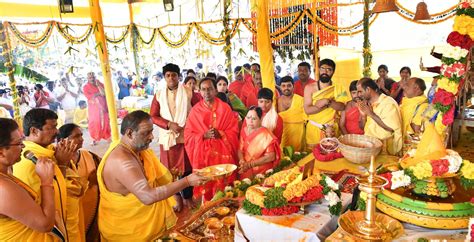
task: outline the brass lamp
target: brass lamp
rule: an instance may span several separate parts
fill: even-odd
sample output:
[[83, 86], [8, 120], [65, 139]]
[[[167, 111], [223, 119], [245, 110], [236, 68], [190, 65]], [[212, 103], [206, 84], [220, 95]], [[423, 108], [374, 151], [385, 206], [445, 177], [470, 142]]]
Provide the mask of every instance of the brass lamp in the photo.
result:
[[385, 12], [398, 11], [399, 9], [396, 5], [396, 0], [376, 0], [376, 2], [374, 7], [372, 10], [373, 13], [381, 13]]
[[427, 4], [424, 2], [419, 2], [417, 5], [416, 10], [415, 17], [414, 15], [414, 20], [429, 20], [431, 17], [429, 13], [427, 8]]

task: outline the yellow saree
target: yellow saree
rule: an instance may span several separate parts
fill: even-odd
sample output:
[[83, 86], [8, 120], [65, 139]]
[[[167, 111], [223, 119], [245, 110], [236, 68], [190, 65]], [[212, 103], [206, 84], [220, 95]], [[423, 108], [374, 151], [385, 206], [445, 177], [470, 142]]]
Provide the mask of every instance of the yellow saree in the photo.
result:
[[[98, 168], [97, 174], [100, 193], [100, 197], [98, 221], [102, 241], [124, 241], [128, 242], [135, 241], [152, 241], [162, 236], [164, 232], [176, 224], [177, 218], [172, 209], [176, 202], [173, 197], [160, 201], [148, 206], [143, 204], [135, 195], [131, 193], [125, 196], [107, 190], [102, 175], [103, 170], [108, 157], [115, 147], [121, 143], [115, 142], [110, 146]], [[169, 171], [160, 162], [151, 149], [139, 152], [144, 162], [145, 175], [151, 187], [158, 187], [172, 182], [172, 177]]]
[[280, 112], [279, 114], [283, 120], [283, 131], [281, 143], [281, 147], [291, 146], [297, 151], [304, 151], [303, 143], [305, 124], [307, 117], [304, 111], [304, 99], [300, 95], [294, 94], [292, 100], [291, 106], [288, 110]]
[[[320, 112], [315, 114], [308, 115], [308, 123], [306, 127], [306, 139], [307, 147], [311, 149], [317, 144], [319, 143], [322, 136], [322, 132], [321, 127], [326, 124], [332, 124], [337, 134], [338, 127], [335, 121], [337, 111], [331, 108], [326, 108]], [[332, 98], [336, 101], [345, 103], [350, 100], [346, 92], [341, 86], [332, 85], [327, 87], [312, 94], [312, 103], [315, 104], [319, 100], [326, 98]]]
[[414, 133], [413, 128], [412, 130], [411, 123], [418, 125], [422, 125], [422, 115], [428, 106], [428, 101], [427, 96], [423, 95], [411, 98], [404, 97], [400, 106], [400, 108], [403, 124], [403, 132], [404, 136], [411, 133]]
[[[25, 225], [16, 220], [12, 219], [8, 217], [0, 216], [0, 241], [19, 241], [32, 242], [43, 241], [47, 242], [52, 241], [60, 241], [57, 238], [47, 233], [41, 233], [29, 228]], [[11, 180], [26, 190], [36, 203], [40, 204], [39, 198], [36, 192], [34, 191], [27, 185], [20, 180], [12, 176], [8, 176]]]
[[71, 167], [66, 170], [67, 201], [67, 218], [66, 222], [68, 234], [70, 241], [85, 242], [85, 238], [84, 217], [81, 202], [81, 198], [84, 194], [88, 186], [87, 177], [83, 177], [78, 174], [78, 170], [75, 165], [71, 161]]
[[[65, 228], [66, 218], [67, 194], [67, 189], [65, 180], [58, 166], [54, 164], [55, 176], [54, 182], [56, 215], [56, 225], [65, 236], [66, 234]], [[37, 204], [41, 204], [41, 187], [40, 189], [41, 182], [35, 171], [35, 165], [32, 161], [25, 158], [22, 153], [20, 162], [13, 165], [13, 175], [30, 187], [38, 196]], [[23, 141], [25, 147], [23, 151], [29, 150], [33, 152], [36, 157], [47, 157], [55, 161], [54, 152], [54, 147], [52, 144], [45, 148], [31, 141]]]

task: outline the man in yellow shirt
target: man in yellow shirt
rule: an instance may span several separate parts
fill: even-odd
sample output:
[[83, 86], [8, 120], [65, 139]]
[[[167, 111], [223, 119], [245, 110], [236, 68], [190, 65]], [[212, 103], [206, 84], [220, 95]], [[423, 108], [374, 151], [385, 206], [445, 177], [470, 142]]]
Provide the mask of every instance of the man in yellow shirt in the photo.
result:
[[422, 121], [422, 115], [428, 106], [428, 98], [424, 94], [426, 87], [424, 80], [416, 77], [413, 77], [408, 80], [406, 87], [405, 86], [404, 90], [405, 97], [404, 97], [400, 106], [401, 113], [403, 124], [403, 133], [405, 138], [410, 134], [416, 134], [420, 133], [421, 129]]
[[337, 111], [343, 111], [345, 107], [344, 103], [350, 100], [350, 99], [345, 90], [340, 86], [334, 85], [331, 79], [335, 71], [336, 65], [334, 61], [329, 59], [323, 59], [320, 63], [320, 74], [318, 82], [311, 83], [306, 85], [304, 91], [304, 110], [308, 117], [308, 123], [306, 127], [306, 140], [308, 149], [312, 149], [315, 145], [319, 143], [322, 136], [322, 130], [324, 130], [326, 125], [332, 125], [337, 131], [337, 122], [335, 122]]
[[369, 78], [362, 78], [357, 85], [358, 97], [362, 100], [357, 103], [360, 110], [362, 117], [367, 120], [364, 129], [365, 135], [371, 136], [380, 139], [384, 144], [384, 151], [391, 155], [397, 155], [401, 150], [403, 141], [402, 138], [402, 122], [399, 107], [396, 101], [392, 98], [382, 93], [381, 92], [376, 82]]
[[121, 127], [122, 140], [113, 142], [104, 156], [98, 168], [97, 174], [100, 193], [98, 223], [102, 241], [153, 241], [159, 238], [166, 231], [176, 224], [177, 218], [173, 211], [173, 206], [177, 203], [172, 196], [186, 187], [199, 185], [203, 185], [207, 179], [203, 177], [193, 174], [174, 182], [171, 173], [158, 159], [149, 146], [153, 139], [153, 123], [149, 114], [139, 110], [128, 114], [123, 120]]
[[280, 86], [282, 90], [282, 95], [278, 99], [278, 112], [283, 120], [283, 131], [281, 143], [282, 147], [288, 146], [292, 146], [295, 151], [303, 151], [305, 148], [303, 144], [305, 124], [307, 117], [304, 111], [304, 102], [303, 97], [299, 95], [294, 93], [294, 82], [293, 78], [289, 76], [284, 76], [286, 77], [281, 78]]
[[[64, 230], [67, 217], [67, 195], [66, 170], [74, 154], [75, 144], [70, 141], [66, 141], [58, 142], [56, 146], [53, 145], [58, 134], [57, 123], [58, 116], [52, 111], [48, 109], [37, 108], [29, 111], [25, 114], [23, 121], [23, 131], [26, 137], [24, 143], [25, 146], [22, 152], [29, 151], [34, 153], [36, 157], [41, 157], [48, 158], [54, 161], [54, 168], [55, 176], [53, 184], [55, 193], [56, 225], [59, 229], [67, 241], [77, 236], [68, 229]], [[20, 161], [13, 166], [13, 175], [33, 189], [39, 196], [38, 202], [41, 201], [41, 182], [35, 171], [35, 165], [31, 160], [27, 159], [22, 155]]]

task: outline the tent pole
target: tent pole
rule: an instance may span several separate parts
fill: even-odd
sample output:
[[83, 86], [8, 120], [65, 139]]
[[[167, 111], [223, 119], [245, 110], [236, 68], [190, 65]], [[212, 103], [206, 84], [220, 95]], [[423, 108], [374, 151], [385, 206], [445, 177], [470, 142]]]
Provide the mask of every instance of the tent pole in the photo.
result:
[[89, 0], [89, 5], [90, 5], [92, 25], [94, 29], [94, 33], [97, 46], [96, 47], [99, 54], [104, 81], [106, 98], [110, 122], [112, 136], [112, 140], [115, 141], [119, 140], [118, 126], [117, 121], [117, 115], [115, 103], [115, 97], [112, 86], [111, 72], [110, 67], [108, 54], [107, 45], [99, 2], [99, 0]]
[[5, 61], [4, 65], [6, 69], [7, 74], [9, 81], [10, 87], [12, 91], [14, 115], [14, 118], [21, 127], [21, 120], [19, 108], [19, 96], [18, 91], [16, 87], [16, 82], [14, 76], [14, 71], [13, 58], [11, 54], [11, 48], [9, 37], [8, 35], [7, 22], [3, 22], [0, 26], [0, 43], [2, 47], [2, 51], [1, 53]]

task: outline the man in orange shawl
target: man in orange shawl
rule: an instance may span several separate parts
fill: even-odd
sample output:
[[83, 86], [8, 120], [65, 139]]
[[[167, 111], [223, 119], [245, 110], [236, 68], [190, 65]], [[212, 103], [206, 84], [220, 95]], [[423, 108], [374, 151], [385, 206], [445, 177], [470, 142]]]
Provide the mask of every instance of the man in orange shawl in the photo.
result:
[[[186, 151], [189, 157], [193, 169], [200, 169], [208, 166], [222, 164], [236, 164], [238, 141], [238, 121], [229, 105], [216, 98], [217, 88], [215, 81], [209, 78], [204, 78], [199, 85], [201, 93], [204, 99], [195, 105], [191, 110], [184, 130], [185, 144]], [[195, 196], [199, 196], [203, 193], [206, 200], [210, 200], [216, 191], [224, 188], [226, 184], [221, 180], [208, 183], [206, 186], [195, 187], [194, 192]], [[226, 181], [231, 182], [233, 177]]]
[[237, 66], [234, 71], [235, 76], [236, 80], [229, 85], [229, 91], [236, 94], [239, 98], [244, 104], [247, 108], [254, 105], [257, 105], [257, 95], [258, 89], [253, 82], [252, 75], [240, 66]]
[[88, 82], [83, 88], [84, 95], [86, 96], [88, 104], [88, 118], [89, 124], [88, 128], [90, 135], [93, 140], [93, 146], [102, 139], [109, 140], [111, 135], [110, 123], [108, 114], [108, 110], [105, 97], [105, 93], [103, 84], [98, 81], [95, 76], [94, 72], [89, 72], [87, 75]]
[[154, 241], [160, 238], [167, 231], [176, 224], [177, 218], [173, 210], [175, 202], [173, 195], [187, 187], [205, 183], [207, 179], [194, 174], [173, 182], [171, 173], [158, 159], [149, 146], [153, 139], [153, 123], [149, 114], [139, 110], [128, 114], [123, 120], [120, 131], [122, 135], [120, 140], [112, 143], [98, 167], [97, 178], [100, 191], [100, 198], [98, 220], [99, 229], [101, 234], [101, 241]]

